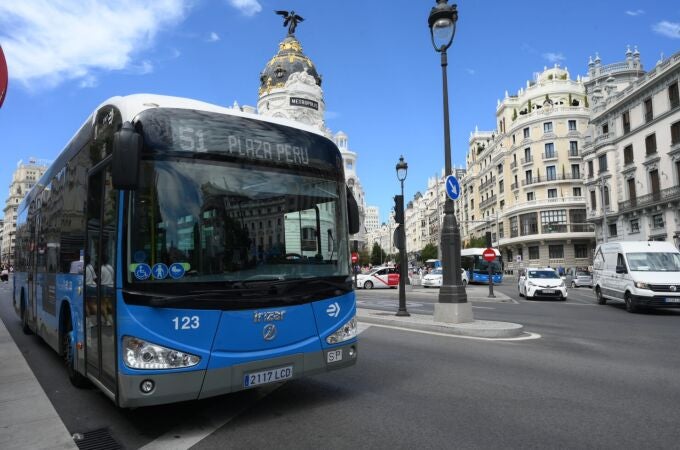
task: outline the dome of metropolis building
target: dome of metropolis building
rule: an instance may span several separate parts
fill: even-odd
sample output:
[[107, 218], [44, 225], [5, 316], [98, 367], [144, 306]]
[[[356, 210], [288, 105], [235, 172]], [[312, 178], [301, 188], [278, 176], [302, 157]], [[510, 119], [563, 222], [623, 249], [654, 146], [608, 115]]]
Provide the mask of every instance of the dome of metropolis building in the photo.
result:
[[266, 65], [260, 76], [260, 85], [259, 92], [260, 96], [267, 93], [272, 89], [283, 88], [290, 75], [299, 72], [305, 72], [314, 78], [316, 85], [320, 87], [322, 80], [311, 60], [303, 54], [302, 47], [299, 41], [293, 35], [288, 35], [279, 45], [279, 51]]

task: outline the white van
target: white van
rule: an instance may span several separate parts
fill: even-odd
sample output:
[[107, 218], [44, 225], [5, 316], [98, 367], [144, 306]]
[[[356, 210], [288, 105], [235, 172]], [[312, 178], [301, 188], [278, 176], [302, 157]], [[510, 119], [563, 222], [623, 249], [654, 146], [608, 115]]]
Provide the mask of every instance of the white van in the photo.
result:
[[629, 312], [635, 312], [641, 307], [680, 307], [680, 252], [671, 243], [652, 241], [626, 241], [598, 245], [593, 262], [593, 288], [599, 304], [605, 304], [608, 299], [624, 302]]

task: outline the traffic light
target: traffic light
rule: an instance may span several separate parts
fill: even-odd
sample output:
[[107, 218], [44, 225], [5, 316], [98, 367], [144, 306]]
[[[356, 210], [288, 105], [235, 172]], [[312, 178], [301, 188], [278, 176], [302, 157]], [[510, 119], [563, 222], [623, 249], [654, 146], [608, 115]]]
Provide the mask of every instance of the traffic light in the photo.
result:
[[401, 225], [405, 224], [404, 223], [404, 210], [403, 195], [395, 195], [394, 198], [395, 222]]

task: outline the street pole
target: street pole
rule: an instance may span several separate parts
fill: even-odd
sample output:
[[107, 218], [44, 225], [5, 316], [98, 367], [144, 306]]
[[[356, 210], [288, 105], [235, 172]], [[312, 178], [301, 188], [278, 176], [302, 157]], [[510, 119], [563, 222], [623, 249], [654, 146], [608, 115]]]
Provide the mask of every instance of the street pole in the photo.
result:
[[398, 229], [396, 230], [399, 235], [400, 271], [399, 286], [399, 307], [396, 316], [406, 317], [411, 315], [407, 311], [405, 293], [406, 278], [408, 273], [407, 269], [406, 250], [405, 221], [404, 194], [404, 181], [406, 178], [408, 166], [402, 155], [396, 167], [397, 176], [401, 185], [401, 195], [400, 200], [396, 206], [396, 216]]
[[[442, 284], [439, 294], [438, 302], [435, 306], [434, 321], [456, 323], [469, 322], [473, 320], [471, 307], [467, 300], [465, 288], [462, 284], [460, 269], [461, 265], [461, 251], [460, 230], [455, 215], [455, 209], [453, 201], [448, 195], [444, 205], [444, 216], [441, 237], [443, 276]], [[445, 172], [446, 176], [452, 175], [450, 139], [450, 125], [448, 101], [447, 66], [447, 50], [452, 42], [458, 17], [456, 5], [448, 5], [446, 0], [437, 0], [437, 4], [431, 10], [428, 20], [433, 46], [441, 55], [444, 121], [444, 134]]]

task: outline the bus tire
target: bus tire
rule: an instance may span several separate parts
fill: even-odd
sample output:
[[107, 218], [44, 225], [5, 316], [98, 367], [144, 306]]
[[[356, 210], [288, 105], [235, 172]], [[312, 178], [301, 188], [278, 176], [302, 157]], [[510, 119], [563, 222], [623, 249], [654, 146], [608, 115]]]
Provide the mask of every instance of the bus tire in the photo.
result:
[[69, 307], [64, 306], [61, 316], [61, 339], [62, 347], [61, 352], [66, 368], [69, 380], [74, 387], [81, 388], [87, 387], [89, 383], [87, 379], [75, 369], [75, 350], [74, 352], [75, 344], [73, 337], [72, 321]]
[[33, 334], [33, 332], [30, 327], [28, 323], [28, 321], [26, 309], [26, 303], [24, 295], [22, 290], [21, 299], [21, 312], [22, 328], [22, 332], [27, 335], [29, 335]]

